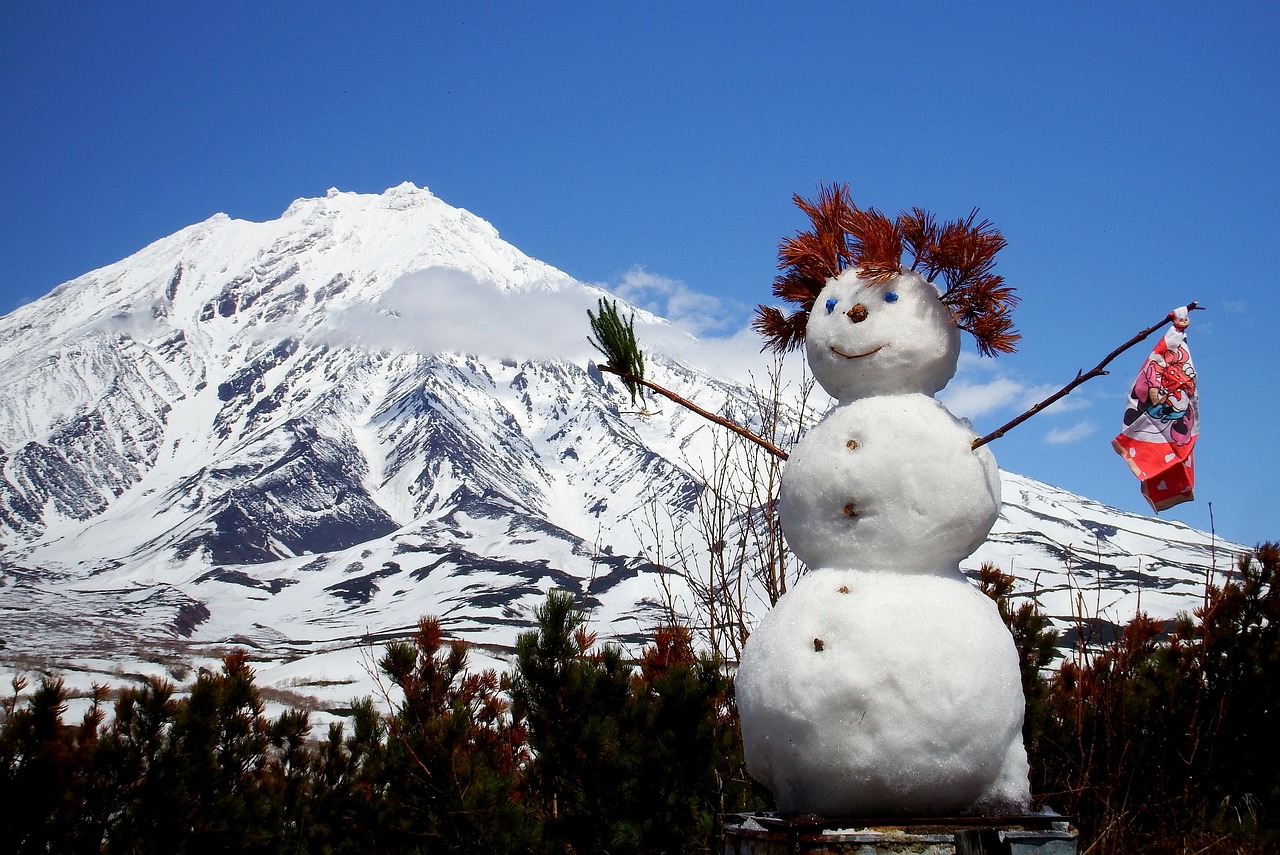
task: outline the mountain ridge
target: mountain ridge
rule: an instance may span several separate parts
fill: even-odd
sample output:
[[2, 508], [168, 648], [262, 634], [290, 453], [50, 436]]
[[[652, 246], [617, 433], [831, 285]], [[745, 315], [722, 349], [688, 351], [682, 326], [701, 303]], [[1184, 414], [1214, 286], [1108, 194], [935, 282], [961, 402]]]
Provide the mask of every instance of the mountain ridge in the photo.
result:
[[[181, 650], [198, 657], [231, 644], [249, 644], [287, 683], [335, 670], [352, 678], [354, 640], [406, 632], [422, 614], [438, 614], [453, 634], [489, 646], [509, 646], [549, 587], [573, 589], [606, 636], [635, 643], [661, 618], [674, 579], [677, 598], [691, 599], [636, 525], [636, 514], [653, 509], [673, 531], [693, 532], [700, 469], [715, 455], [715, 428], [677, 407], [639, 417], [626, 394], [594, 368], [586, 342], [585, 309], [607, 294], [505, 244], [491, 225], [406, 182], [377, 196], [338, 192], [294, 202], [278, 220], [252, 224], [219, 214], [73, 280], [0, 320], [0, 543], [0, 636], [8, 664], [39, 656], [80, 663], [103, 660], [141, 672]], [[1195, 601], [1197, 586], [1228, 567], [1237, 547], [1177, 523], [1129, 515], [1011, 473], [1003, 473], [1005, 500], [996, 530], [964, 567], [988, 560], [1017, 574], [1060, 622], [1069, 622], [1085, 584], [1116, 614], [1141, 602], [1164, 617]], [[704, 405], [755, 420], [752, 390], [676, 359], [661, 347], [679, 331], [638, 308], [636, 323], [660, 342], [648, 358], [653, 379]]]

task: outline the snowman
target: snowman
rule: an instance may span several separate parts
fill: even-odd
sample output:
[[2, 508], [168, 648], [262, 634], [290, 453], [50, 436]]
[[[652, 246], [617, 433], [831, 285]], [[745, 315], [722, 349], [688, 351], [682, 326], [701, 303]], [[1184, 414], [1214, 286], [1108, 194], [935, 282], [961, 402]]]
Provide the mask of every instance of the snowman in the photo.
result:
[[[810, 569], [761, 621], [744, 650], [737, 676], [737, 697], [748, 770], [773, 791], [780, 813], [837, 816], [932, 816], [1024, 813], [1029, 807], [1028, 767], [1021, 734], [1024, 706], [1016, 649], [994, 603], [967, 580], [958, 565], [984, 541], [999, 513], [1001, 479], [987, 447], [973, 448], [974, 431], [934, 397], [956, 373], [961, 328], [973, 333], [983, 354], [1012, 350], [1017, 339], [1008, 317], [1017, 298], [990, 269], [1004, 240], [988, 223], [967, 219], [940, 225], [919, 208], [893, 219], [852, 206], [846, 188], [823, 188], [818, 201], [795, 200], [814, 221], [814, 229], [783, 243], [775, 295], [800, 304], [791, 317], [762, 306], [755, 325], [777, 351], [803, 345], [815, 380], [837, 401], [832, 410], [793, 448], [784, 473], [778, 508], [789, 547]], [[910, 267], [901, 266], [905, 248], [915, 259]]]

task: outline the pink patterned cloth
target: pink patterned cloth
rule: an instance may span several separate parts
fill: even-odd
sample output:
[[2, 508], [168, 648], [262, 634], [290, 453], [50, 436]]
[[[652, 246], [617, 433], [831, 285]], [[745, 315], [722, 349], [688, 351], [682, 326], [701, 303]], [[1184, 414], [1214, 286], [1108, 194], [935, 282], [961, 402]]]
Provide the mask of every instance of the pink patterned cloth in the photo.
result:
[[1174, 324], [1157, 343], [1143, 365], [1132, 388], [1124, 415], [1124, 427], [1112, 444], [1142, 483], [1142, 492], [1156, 512], [1192, 499], [1194, 481], [1193, 450], [1199, 431], [1196, 374], [1186, 340], [1188, 310], [1184, 307], [1169, 314]]

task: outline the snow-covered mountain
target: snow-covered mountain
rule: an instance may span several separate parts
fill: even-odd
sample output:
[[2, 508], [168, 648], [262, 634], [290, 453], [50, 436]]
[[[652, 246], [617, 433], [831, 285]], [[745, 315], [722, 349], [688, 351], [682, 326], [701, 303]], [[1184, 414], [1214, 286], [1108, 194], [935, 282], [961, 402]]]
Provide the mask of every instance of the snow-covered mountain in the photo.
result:
[[[482, 645], [509, 646], [551, 586], [577, 591], [602, 637], [637, 642], [659, 617], [667, 570], [648, 559], [641, 515], [678, 529], [689, 524], [715, 428], [675, 406], [641, 417], [625, 393], [590, 364], [585, 312], [604, 293], [516, 250], [486, 222], [407, 183], [376, 196], [337, 192], [296, 202], [277, 220], [257, 224], [217, 215], [72, 282], [0, 319], [0, 657], [9, 669], [63, 665], [110, 680], [147, 672], [182, 677], [190, 662], [240, 643], [256, 649], [266, 683], [336, 703], [368, 690], [369, 644], [406, 632], [424, 614], [439, 615], [453, 633]], [[1122, 621], [1139, 606], [1164, 617], [1198, 603], [1208, 573], [1228, 571], [1238, 548], [1180, 524], [1127, 514], [1007, 472], [1002, 516], [988, 543], [965, 564], [969, 570], [988, 560], [1019, 576], [1055, 615], [1102, 612]], [[652, 377], [708, 408], [749, 412], [749, 390], [650, 348]], [[661, 331], [664, 322], [639, 311], [643, 328]]]

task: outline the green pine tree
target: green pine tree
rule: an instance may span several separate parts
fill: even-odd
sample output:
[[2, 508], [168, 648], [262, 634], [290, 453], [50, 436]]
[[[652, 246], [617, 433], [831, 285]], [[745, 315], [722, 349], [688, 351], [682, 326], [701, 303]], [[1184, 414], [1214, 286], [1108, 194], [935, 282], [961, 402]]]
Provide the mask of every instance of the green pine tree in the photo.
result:
[[526, 757], [523, 730], [511, 722], [498, 675], [491, 670], [476, 674], [467, 673], [467, 650], [463, 642], [444, 643], [442, 627], [436, 618], [422, 619], [412, 641], [389, 644], [379, 665], [404, 696], [388, 725], [385, 751], [374, 773], [380, 796], [385, 802], [383, 841], [390, 851], [407, 851], [414, 848], [433, 853], [510, 852], [526, 851], [537, 831], [521, 787], [522, 765]]

